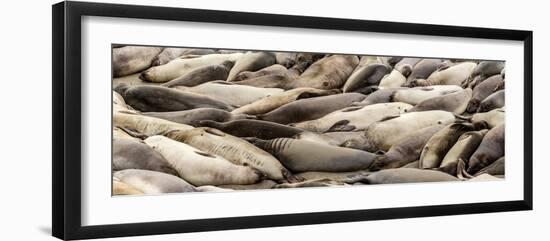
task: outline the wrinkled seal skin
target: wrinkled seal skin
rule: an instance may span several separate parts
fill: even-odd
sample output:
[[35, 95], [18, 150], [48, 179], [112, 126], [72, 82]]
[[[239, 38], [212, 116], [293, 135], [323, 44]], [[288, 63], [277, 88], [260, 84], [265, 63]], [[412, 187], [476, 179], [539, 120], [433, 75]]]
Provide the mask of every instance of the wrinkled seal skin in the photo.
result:
[[186, 130], [193, 129], [193, 127], [189, 125], [177, 123], [157, 118], [135, 114], [119, 113], [115, 113], [113, 116], [113, 125], [117, 127], [121, 127], [127, 129], [132, 130], [144, 135], [149, 136], [161, 134], [173, 130]]
[[133, 169], [126, 169], [114, 173], [113, 176], [121, 181], [130, 185], [141, 191], [145, 194], [177, 193], [188, 192], [193, 192], [197, 191], [195, 187], [184, 180], [176, 176], [159, 172], [145, 170]]
[[504, 87], [504, 80], [500, 74], [498, 75], [493, 75], [474, 87], [473, 91], [472, 98], [469, 103], [467, 109], [468, 113], [475, 113], [479, 107], [480, 104], [483, 100], [496, 91], [497, 91]]
[[196, 94], [159, 86], [142, 85], [138, 86], [129, 86], [125, 84], [121, 84], [114, 88], [124, 99], [128, 105], [132, 106], [133, 108], [143, 112], [153, 112], [178, 111], [204, 107], [216, 108], [229, 111], [233, 110], [234, 108], [227, 104], [209, 97]]
[[283, 124], [296, 123], [304, 121], [316, 119], [332, 112], [349, 106], [353, 103], [363, 100], [366, 96], [358, 93], [344, 93], [346, 94], [341, 94], [326, 96], [304, 99], [298, 100], [281, 106], [276, 109], [264, 114], [258, 116], [259, 119]]
[[206, 96], [228, 104], [232, 106], [238, 107], [252, 103], [260, 99], [276, 94], [284, 92], [284, 89], [274, 88], [262, 88], [250, 86], [234, 84], [230, 82], [217, 80], [192, 87], [186, 87], [180, 86], [176, 89], [184, 91], [194, 93]]
[[474, 176], [478, 176], [483, 174], [498, 175], [505, 175], [505, 157], [503, 156], [494, 162], [490, 165], [484, 168], [477, 172]]
[[200, 121], [200, 125], [203, 126], [215, 128], [231, 135], [239, 137], [254, 137], [267, 140], [276, 138], [285, 137], [292, 137], [304, 131], [302, 129], [271, 122], [256, 120], [236, 120], [222, 123], [206, 120]]
[[256, 118], [250, 115], [242, 114], [238, 114], [214, 108], [197, 108], [195, 109], [187, 110], [183, 111], [163, 112], [144, 112], [143, 115], [162, 119], [178, 123], [190, 125], [195, 126], [195, 127], [199, 125], [199, 121], [206, 120], [221, 122], [251, 118]]
[[290, 83], [291, 88], [304, 87], [310, 87], [320, 89], [331, 89], [340, 88], [346, 81], [359, 61], [358, 57], [354, 55], [331, 55], [333, 56], [326, 57], [314, 63], [308, 68], [305, 71], [299, 78]]
[[261, 69], [272, 65], [276, 63], [276, 59], [274, 54], [270, 52], [246, 52], [242, 57], [238, 59], [233, 67], [230, 72], [227, 78], [227, 81], [235, 81], [238, 74], [244, 71], [256, 71]]
[[112, 57], [113, 77], [119, 77], [124, 76], [136, 73], [150, 67], [153, 60], [163, 49], [159, 47], [151, 47], [129, 46], [124, 46], [126, 47], [114, 48], [112, 50]]
[[505, 103], [505, 90], [500, 90], [490, 95], [481, 102], [477, 112], [487, 112], [492, 110], [498, 108], [504, 107]]
[[371, 170], [387, 169], [392, 168], [398, 168], [406, 165], [419, 159], [423, 148], [428, 141], [433, 135], [444, 127], [443, 125], [436, 125], [423, 128], [412, 133], [405, 137], [400, 141], [394, 145], [383, 155], [376, 158], [375, 162]]
[[485, 81], [489, 77], [494, 75], [501, 74], [504, 69], [505, 65], [505, 61], [481, 61], [472, 72], [469, 78], [463, 83], [463, 87], [475, 88], [479, 84]]
[[426, 182], [432, 182], [455, 181], [459, 181], [459, 179], [448, 174], [443, 172], [432, 170], [421, 169], [413, 168], [397, 168], [393, 169], [387, 169], [372, 173], [366, 177], [365, 181], [369, 184], [384, 184], [403, 183]]
[[470, 174], [474, 174], [483, 168], [491, 164], [501, 157], [503, 157], [505, 152], [505, 148], [504, 144], [505, 140], [505, 126], [506, 125], [502, 124], [490, 130], [485, 136], [479, 146], [470, 158], [468, 162], [468, 166], [467, 171]]
[[221, 157], [212, 155], [201, 151], [191, 146], [171, 139], [163, 136], [153, 136], [143, 140], [146, 144], [161, 154], [177, 172], [179, 176], [188, 182], [196, 186], [230, 184], [252, 184], [258, 182], [263, 175], [262, 173], [248, 166], [244, 166], [236, 165]]
[[183, 142], [196, 148], [214, 155], [218, 155], [238, 165], [247, 165], [257, 169], [266, 174], [269, 179], [279, 181], [285, 179], [292, 181], [299, 180], [291, 174], [281, 163], [270, 154], [240, 138], [226, 134], [216, 129], [205, 127], [191, 129], [184, 131], [172, 131], [164, 135], [177, 141]]
[[351, 92], [361, 92], [361, 90], [374, 85], [378, 85], [383, 77], [391, 72], [392, 70], [390, 66], [383, 64], [371, 64], [362, 70], [354, 73], [347, 79], [343, 88], [344, 93]]
[[497, 108], [499, 109], [494, 109], [488, 112], [481, 113], [477, 113], [472, 116], [471, 121], [473, 123], [480, 123], [485, 122], [488, 126], [489, 128], [493, 128], [505, 122], [505, 112], [504, 108]]
[[341, 172], [354, 171], [368, 169], [372, 164], [376, 155], [372, 153], [335, 146], [329, 146], [313, 142], [288, 138], [279, 138], [267, 141], [254, 138], [250, 141], [255, 145], [267, 151], [276, 157], [288, 168], [294, 172], [316, 171], [337, 172]]
[[417, 111], [438, 110], [442, 110], [452, 112], [456, 114], [461, 114], [465, 112], [472, 95], [472, 90], [468, 88], [463, 90], [439, 96], [424, 100], [408, 111], [412, 112]]
[[226, 61], [221, 64], [217, 65], [211, 65], [198, 68], [192, 71], [166, 83], [162, 84], [162, 86], [169, 87], [182, 86], [186, 86], [190, 87], [195, 86], [211, 81], [218, 80], [222, 80], [226, 79], [230, 71], [234, 64], [234, 62], [230, 61]]
[[412, 70], [411, 74], [408, 76], [404, 86], [411, 86], [411, 82], [417, 79], [425, 79], [427, 78], [434, 72], [438, 69], [443, 61], [440, 59], [423, 59], [416, 63], [416, 64]]
[[423, 148], [419, 161], [420, 168], [435, 168], [439, 167], [444, 157], [447, 153], [452, 147], [463, 133], [474, 130], [474, 125], [462, 123], [456, 123], [447, 126], [433, 135]]
[[165, 158], [157, 152], [144, 143], [143, 142], [129, 139], [113, 139], [113, 149], [112, 170], [115, 171], [127, 169], [140, 169], [161, 172], [178, 176], [177, 172], [173, 169]]
[[412, 86], [419, 86], [442, 85], [455, 85], [460, 86], [470, 75], [473, 70], [478, 64], [471, 62], [462, 62], [447, 68], [440, 69], [434, 72], [426, 79], [417, 79], [411, 82]]
[[441, 163], [439, 170], [443, 171], [451, 175], [456, 176], [457, 174], [457, 166], [460, 159], [464, 160], [468, 160], [477, 148], [481, 142], [483, 138], [488, 131], [487, 129], [483, 129], [485, 130], [467, 132], [461, 135], [457, 141], [447, 153], [444, 157]]

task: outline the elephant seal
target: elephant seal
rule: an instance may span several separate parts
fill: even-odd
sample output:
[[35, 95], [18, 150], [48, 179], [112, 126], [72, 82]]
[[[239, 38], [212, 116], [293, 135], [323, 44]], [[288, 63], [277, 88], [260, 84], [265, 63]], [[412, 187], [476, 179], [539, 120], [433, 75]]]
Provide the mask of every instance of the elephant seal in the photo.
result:
[[235, 77], [235, 81], [241, 81], [253, 78], [270, 75], [284, 75], [286, 74], [288, 70], [285, 66], [279, 64], [276, 64], [266, 67], [254, 72], [249, 71], [245, 71], [241, 72]]
[[178, 130], [166, 133], [165, 136], [192, 146], [200, 150], [207, 152], [211, 154], [220, 156], [238, 165], [247, 165], [259, 170], [265, 174], [270, 179], [278, 181], [285, 179], [292, 181], [296, 181], [300, 180], [295, 177], [276, 159], [272, 155], [240, 138], [235, 137], [224, 133], [216, 129], [207, 127], [201, 127], [190, 130], [179, 131]]
[[443, 61], [440, 59], [423, 59], [416, 63], [416, 64], [407, 78], [405, 84], [404, 82], [404, 86], [411, 86], [411, 82], [417, 79], [426, 79], [434, 72], [438, 69]]
[[187, 58], [181, 57], [173, 60], [163, 65], [152, 67], [145, 71], [140, 74], [139, 78], [145, 81], [160, 83], [167, 82], [179, 77], [196, 69], [196, 68], [213, 65], [217, 65], [221, 64], [226, 61], [235, 62], [243, 56], [243, 53], [234, 53], [230, 54], [210, 54], [192, 58]]
[[136, 114], [118, 113], [114, 113], [113, 116], [113, 124], [114, 126], [137, 131], [139, 133], [148, 136], [155, 135], [167, 132], [171, 130], [186, 130], [193, 129], [193, 127], [189, 125], [177, 123], [157, 118]]
[[456, 143], [460, 136], [466, 132], [474, 130], [475, 126], [471, 124], [463, 123], [455, 123], [447, 126], [443, 128], [434, 134], [428, 141], [422, 150], [419, 160], [419, 166], [424, 169], [431, 168], [436, 168], [440, 166], [443, 159], [447, 153], [453, 146]]
[[308, 141], [288, 138], [279, 138], [266, 141], [256, 138], [250, 138], [251, 143], [270, 153], [283, 163], [284, 166], [295, 172], [317, 171], [334, 172], [341, 172], [354, 171], [368, 169], [372, 164], [374, 159], [377, 155], [369, 152], [334, 146], [330, 146]]
[[443, 68], [438, 70], [434, 72], [426, 79], [416, 79], [410, 82], [412, 86], [420, 86], [443, 85], [455, 85], [460, 86], [470, 75], [477, 64], [473, 62], [462, 62], [447, 68]]
[[469, 159], [468, 164], [467, 173], [472, 174], [476, 173], [483, 168], [491, 164], [501, 157], [503, 157], [505, 152], [505, 148], [504, 144], [505, 140], [505, 124], [502, 124], [490, 130], [485, 136], [479, 146]]
[[393, 92], [393, 93], [390, 97], [390, 101], [395, 102], [402, 102], [407, 103], [412, 105], [416, 105], [425, 100], [435, 97], [444, 95], [463, 90], [460, 86], [448, 85], [436, 85], [438, 86], [419, 87], [399, 89]]
[[478, 123], [485, 122], [488, 126], [491, 129], [505, 122], [505, 112], [504, 108], [497, 108], [499, 109], [494, 109], [488, 112], [477, 113], [473, 115], [472, 114], [471, 121], [474, 123]]
[[262, 114], [269, 112], [281, 106], [292, 102], [297, 100], [309, 98], [316, 97], [331, 95], [340, 93], [340, 91], [336, 89], [330, 90], [321, 90], [313, 88], [304, 87], [285, 91], [281, 93], [277, 93], [261, 99], [249, 104], [240, 107], [232, 111], [232, 113], [239, 114], [249, 114], [253, 115]]
[[300, 77], [290, 83], [291, 88], [304, 87], [310, 87], [320, 89], [331, 89], [340, 88], [346, 81], [359, 61], [358, 57], [354, 55], [331, 55], [320, 60], [314, 63], [301, 74]]
[[276, 63], [285, 67], [286, 68], [290, 68], [296, 64], [297, 54], [298, 53], [292, 52], [274, 52], [276, 60]]
[[391, 72], [392, 70], [390, 66], [383, 64], [371, 64], [364, 69], [364, 71], [359, 71], [354, 73], [347, 79], [343, 88], [343, 93], [352, 92], [359, 92], [363, 89], [374, 85], [378, 85], [383, 77]]
[[444, 111], [436, 110], [432, 111], [414, 112], [402, 114], [397, 117], [391, 117], [388, 119], [373, 123], [366, 129], [360, 137], [349, 140], [342, 144], [341, 146], [364, 150], [371, 152], [384, 151], [388, 151], [390, 147], [397, 143], [405, 137], [418, 130], [427, 127], [437, 125], [447, 125], [455, 121], [455, 115], [452, 113]]
[[113, 176], [121, 181], [130, 185], [141, 191], [145, 194], [177, 193], [188, 192], [193, 192], [197, 191], [195, 187], [179, 177], [164, 173], [146, 170], [134, 169], [126, 169], [114, 173]]
[[413, 69], [416, 64], [422, 60], [421, 58], [416, 58], [404, 57], [406, 58], [402, 58], [399, 62], [395, 64], [394, 69], [398, 70], [400, 72], [406, 77], [407, 77], [411, 74]]
[[505, 103], [505, 90], [500, 90], [490, 95], [481, 102], [477, 112], [487, 112], [494, 109], [504, 107]]
[[[288, 90], [293, 88], [292, 84], [294, 80], [298, 78], [303, 72], [307, 66], [307, 63], [303, 63], [297, 64], [291, 68], [280, 73], [274, 73], [262, 75], [238, 81], [230, 82], [235, 84], [266, 88], [280, 88]], [[241, 72], [237, 77], [238, 80], [242, 73], [243, 75], [249, 72]], [[257, 72], [262, 72], [264, 69], [263, 69]], [[270, 67], [265, 68], [265, 69], [272, 68]], [[272, 66], [278, 66], [277, 64]]]
[[362, 101], [367, 96], [357, 93], [344, 93], [346, 94], [341, 94], [304, 99], [298, 100], [279, 107], [265, 114], [258, 115], [258, 119], [284, 124], [295, 123], [319, 118], [334, 111], [350, 106], [354, 102]]
[[112, 170], [117, 171], [127, 169], [140, 169], [161, 172], [177, 176], [178, 174], [170, 165], [164, 157], [141, 141], [126, 139], [114, 139], [112, 145]]
[[501, 75], [493, 75], [474, 87], [473, 91], [472, 98], [469, 103], [467, 109], [468, 113], [475, 113], [479, 107], [480, 103], [486, 98], [490, 95], [504, 86], [504, 80]]
[[118, 93], [114, 91], [112, 91], [113, 95], [112, 96], [113, 104], [112, 109], [113, 113], [122, 111], [125, 112], [132, 112], [131, 107], [128, 106], [121, 95]]
[[244, 185], [218, 185], [218, 187], [230, 189], [235, 190], [247, 190], [266, 189], [270, 189], [274, 187], [277, 183], [271, 180], [267, 179], [265, 180], [261, 180], [263, 181], [254, 184]]
[[481, 61], [472, 72], [470, 76], [467, 80], [463, 85], [465, 87], [467, 86], [471, 88], [475, 88], [479, 84], [486, 80], [488, 77], [496, 75], [501, 74], [504, 69], [505, 65], [505, 61]]
[[369, 126], [370, 124], [392, 116], [397, 116], [408, 111], [412, 106], [408, 104], [399, 102], [392, 103], [383, 103], [364, 106], [360, 106], [348, 107], [328, 114], [318, 119], [298, 123], [293, 126], [310, 131], [316, 132], [347, 131], [354, 131], [363, 130]]
[[468, 104], [472, 96], [472, 90], [468, 88], [466, 89], [447, 94], [427, 99], [419, 103], [409, 110], [411, 112], [417, 111], [436, 110], [442, 110], [452, 112], [456, 114], [461, 114], [465, 112]]
[[112, 185], [112, 195], [140, 195], [144, 194], [143, 192], [132, 186], [118, 180], [119, 179], [113, 178]]
[[403, 59], [403, 57], [397, 56], [392, 56], [388, 58], [388, 64], [393, 67]]
[[224, 158], [206, 153], [184, 143], [179, 142], [163, 136], [152, 136], [144, 140], [145, 143], [163, 156], [177, 172], [179, 176], [188, 182], [196, 186], [230, 184], [252, 184], [258, 182], [263, 175], [262, 173], [248, 166], [243, 166], [234, 164]]
[[272, 122], [256, 120], [236, 120], [222, 123], [208, 120], [204, 120], [199, 122], [201, 126], [210, 127], [215, 128], [231, 135], [239, 137], [254, 137], [262, 139], [271, 139], [283, 137], [291, 137], [304, 131], [301, 129]]
[[505, 158], [504, 156], [500, 158], [496, 160], [496, 161], [475, 173], [474, 176], [478, 176], [487, 173], [485, 174], [496, 175], [505, 175]]
[[193, 87], [185, 87], [179, 86], [178, 89], [188, 92], [194, 93], [209, 97], [230, 105], [238, 107], [248, 104], [258, 100], [284, 91], [283, 89], [275, 88], [261, 88], [250, 86], [233, 84], [225, 81], [213, 81]]
[[216, 80], [222, 80], [227, 78], [228, 74], [234, 63], [230, 61], [226, 61], [221, 64], [199, 67], [177, 78], [162, 84], [162, 86], [168, 87], [183, 86], [193, 87], [204, 83]]
[[357, 138], [361, 138], [363, 134], [362, 132], [336, 132], [318, 133], [306, 131], [301, 133], [294, 136], [293, 138], [301, 140], [306, 140], [319, 143], [320, 144], [340, 146], [347, 141]]
[[428, 141], [433, 135], [444, 127], [443, 125], [435, 125], [426, 127], [413, 132], [400, 140], [400, 141], [393, 145], [391, 147], [387, 152], [380, 156], [376, 158], [371, 170], [378, 170], [383, 169], [398, 168], [406, 165], [419, 159], [423, 148]]
[[487, 128], [479, 131], [473, 131], [467, 132], [461, 135], [453, 146], [449, 150], [442, 160], [440, 165], [439, 170], [451, 174], [449, 175], [457, 176], [457, 166], [460, 159], [466, 160], [470, 158], [481, 142], [484, 136], [488, 132]]
[[421, 169], [413, 168], [397, 168], [393, 169], [387, 169], [372, 173], [365, 178], [365, 181], [369, 184], [385, 184], [404, 183], [427, 182], [459, 181], [459, 179], [448, 174], [443, 172], [432, 170]]
[[198, 109], [184, 110], [186, 111], [162, 112], [146, 112], [142, 113], [143, 115], [162, 119], [174, 122], [188, 125], [195, 126], [195, 127], [199, 125], [199, 121], [206, 120], [221, 122], [251, 118], [255, 118], [254, 116], [243, 114], [239, 114], [226, 111], [214, 108], [196, 108]]
[[276, 63], [276, 59], [274, 54], [270, 52], [253, 52], [249, 51], [236, 61], [227, 78], [227, 81], [234, 81], [239, 73], [246, 71], [256, 71]]
[[402, 73], [397, 70], [393, 69], [390, 73], [386, 75], [381, 79], [379, 84], [378, 87], [381, 88], [394, 88], [402, 86], [406, 82], [406, 78]]
[[113, 77], [119, 77], [128, 75], [136, 73], [150, 67], [153, 60], [163, 49], [159, 47], [152, 47], [130, 46], [124, 46], [126, 47], [114, 48], [112, 50], [112, 61]]
[[115, 126], [113, 126], [112, 137], [113, 141], [115, 139], [126, 139], [130, 140], [139, 141], [142, 139], [138, 138], [137, 138], [130, 134], [122, 128]]
[[215, 54], [216, 52], [215, 50], [209, 49], [200, 49], [178, 48], [165, 48], [162, 52], [157, 55], [153, 60], [152, 66], [164, 65], [165, 64], [179, 57], [186, 55], [198, 55]]
[[354, 106], [362, 106], [380, 103], [386, 103], [391, 102], [393, 101], [393, 97], [396, 91], [398, 90], [405, 89], [409, 89], [407, 88], [402, 87], [398, 87], [396, 88], [386, 88], [377, 90], [370, 94], [364, 99], [360, 102], [356, 102], [351, 105]]
[[204, 107], [216, 108], [229, 111], [235, 109], [228, 104], [206, 96], [160, 86], [141, 85], [139, 86], [129, 86], [125, 84], [119, 84], [114, 90], [123, 96], [127, 104], [140, 111], [145, 112], [179, 111]]

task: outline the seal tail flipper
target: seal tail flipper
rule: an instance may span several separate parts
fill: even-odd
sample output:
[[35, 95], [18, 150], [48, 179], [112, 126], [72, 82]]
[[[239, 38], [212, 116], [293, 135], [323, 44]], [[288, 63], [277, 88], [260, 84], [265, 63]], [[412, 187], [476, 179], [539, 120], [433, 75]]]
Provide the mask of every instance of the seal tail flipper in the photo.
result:
[[473, 177], [467, 172], [465, 166], [466, 164], [464, 160], [465, 159], [459, 158], [459, 160], [457, 164], [457, 168], [456, 173], [457, 171], [457, 177], [461, 180], [467, 180]]
[[353, 125], [348, 125], [350, 121], [348, 120], [342, 120], [337, 122], [328, 129], [325, 133], [328, 132], [335, 132], [352, 131], [356, 129], [357, 128]]
[[354, 175], [349, 176], [344, 180], [343, 181], [347, 184], [352, 184], [357, 183], [359, 182], [368, 184], [369, 182], [367, 178], [371, 173], [372, 172], [364, 172], [366, 173], [362, 173]]

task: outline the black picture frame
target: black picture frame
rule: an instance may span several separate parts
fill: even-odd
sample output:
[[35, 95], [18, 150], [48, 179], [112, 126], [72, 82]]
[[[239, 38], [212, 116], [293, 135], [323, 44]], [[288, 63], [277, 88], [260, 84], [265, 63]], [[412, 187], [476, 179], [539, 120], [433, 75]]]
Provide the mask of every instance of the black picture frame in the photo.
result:
[[[160, 234], [299, 225], [389, 219], [526, 210], [532, 210], [532, 104], [532, 53], [532, 31], [436, 25], [301, 16], [191, 9], [82, 2], [61, 2], [52, 6], [53, 39], [52, 43], [53, 83], [52, 158], [53, 162], [52, 229], [53, 236], [63, 239], [80, 239]], [[98, 16], [143, 19], [151, 19], [269, 26], [292, 27], [319, 29], [359, 31], [386, 33], [460, 37], [523, 41], [524, 45], [524, 189], [523, 199], [510, 201], [377, 209], [256, 216], [139, 223], [106, 225], [92, 226], [82, 226], [81, 221], [81, 129], [81, 20], [82, 16]]]

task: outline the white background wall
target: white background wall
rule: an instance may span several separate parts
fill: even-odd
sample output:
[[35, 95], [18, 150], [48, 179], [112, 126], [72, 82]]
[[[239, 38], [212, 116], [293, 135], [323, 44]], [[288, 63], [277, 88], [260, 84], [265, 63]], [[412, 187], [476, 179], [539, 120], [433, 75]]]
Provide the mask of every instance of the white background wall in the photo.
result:
[[[386, 240], [414, 239], [433, 240], [513, 240], [529, 238], [536, 240], [547, 240], [549, 236], [548, 223], [550, 216], [550, 198], [547, 175], [550, 163], [546, 154], [549, 132], [547, 108], [550, 84], [547, 73], [550, 36], [550, 26], [544, 1], [533, 3], [518, 0], [508, 4], [501, 1], [420, 1], [395, 0], [391, 1], [363, 1], [343, 0], [311, 4], [304, 1], [289, 0], [267, 1], [221, 1], [207, 0], [163, 1], [157, 0], [156, 4], [177, 5], [193, 8], [275, 13], [425, 23], [534, 30], [534, 211], [408, 219], [259, 229], [125, 238], [116, 240], [212, 240], [293, 240], [300, 239], [333, 240], [337, 239]], [[54, 240], [49, 233], [51, 229], [51, 7], [54, 1], [11, 1], [0, 8], [1, 25], [0, 66], [1, 85], [0, 146], [0, 240]], [[145, 1], [115, 1], [126, 3], [145, 3]]]

